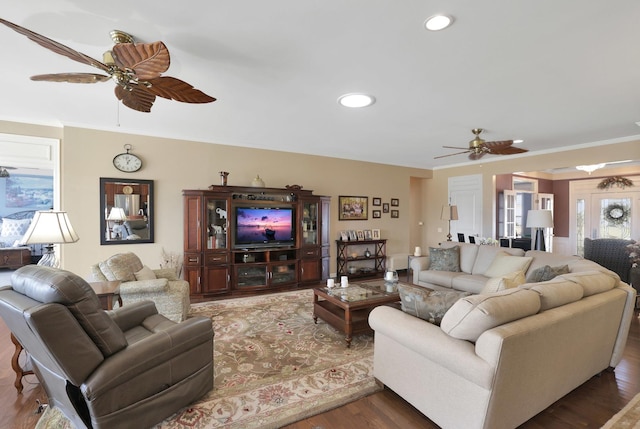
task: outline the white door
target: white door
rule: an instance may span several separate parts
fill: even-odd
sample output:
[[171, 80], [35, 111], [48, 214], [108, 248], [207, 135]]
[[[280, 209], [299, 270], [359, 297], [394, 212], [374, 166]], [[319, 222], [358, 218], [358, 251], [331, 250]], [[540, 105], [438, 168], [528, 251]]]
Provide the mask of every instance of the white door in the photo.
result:
[[459, 220], [451, 221], [451, 230], [452, 240], [456, 241], [457, 233], [463, 233], [467, 242], [469, 235], [483, 237], [482, 230], [482, 175], [471, 175], [467, 176], [450, 177], [448, 181], [448, 189], [450, 204], [457, 206]]

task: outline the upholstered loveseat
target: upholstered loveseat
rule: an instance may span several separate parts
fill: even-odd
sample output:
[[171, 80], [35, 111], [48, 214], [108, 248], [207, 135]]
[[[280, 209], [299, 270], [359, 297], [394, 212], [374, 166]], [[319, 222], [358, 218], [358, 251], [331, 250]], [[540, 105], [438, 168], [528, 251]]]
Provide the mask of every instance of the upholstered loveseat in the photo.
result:
[[[518, 285], [493, 292], [478, 294], [488, 283], [505, 285], [483, 275], [492, 265], [489, 254], [496, 251], [486, 246], [478, 246], [475, 258], [459, 262], [470, 271], [427, 277], [424, 271], [414, 274], [417, 281], [440, 292], [450, 290], [452, 286], [476, 290], [476, 294], [460, 298], [446, 311], [439, 326], [402, 310], [388, 306], [376, 307], [369, 316], [369, 324], [375, 330], [374, 376], [401, 396], [441, 427], [496, 429], [517, 427], [593, 376], [620, 363], [633, 313], [635, 291], [619, 279], [618, 275], [592, 262], [576, 257], [559, 258], [550, 254], [527, 253], [531, 259], [526, 268], [531, 276], [533, 270], [543, 271], [546, 264], [566, 264], [569, 272], [557, 275], [549, 280]], [[426, 283], [430, 281], [439, 281], [438, 285]]]
[[148, 300], [154, 301], [159, 313], [172, 320], [178, 322], [185, 320], [188, 315], [190, 304], [188, 282], [177, 278], [175, 271], [171, 269], [150, 269], [142, 263], [138, 256], [131, 252], [113, 255], [106, 260], [91, 266], [91, 281], [121, 281], [120, 288], [120, 294], [124, 306], [130, 303]]

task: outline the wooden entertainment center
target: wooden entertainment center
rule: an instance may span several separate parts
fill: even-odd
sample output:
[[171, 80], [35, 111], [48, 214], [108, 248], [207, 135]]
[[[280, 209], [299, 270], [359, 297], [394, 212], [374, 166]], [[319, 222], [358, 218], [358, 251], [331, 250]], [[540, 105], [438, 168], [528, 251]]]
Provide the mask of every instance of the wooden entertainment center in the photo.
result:
[[190, 283], [190, 296], [202, 299], [224, 296], [253, 294], [270, 290], [284, 290], [314, 284], [329, 277], [330, 265], [329, 217], [330, 213], [330, 197], [314, 195], [312, 191], [295, 188], [266, 188], [211, 185], [208, 190], [183, 190], [184, 214], [184, 278]]

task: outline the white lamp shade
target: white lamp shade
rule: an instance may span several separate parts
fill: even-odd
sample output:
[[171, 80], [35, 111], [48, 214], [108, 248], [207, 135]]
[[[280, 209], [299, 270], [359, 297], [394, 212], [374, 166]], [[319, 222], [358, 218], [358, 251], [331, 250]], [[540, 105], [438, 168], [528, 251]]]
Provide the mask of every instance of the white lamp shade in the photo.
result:
[[443, 220], [459, 220], [458, 215], [457, 206], [455, 205], [445, 205], [442, 207], [441, 218]]
[[62, 211], [37, 211], [30, 225], [22, 239], [22, 244], [34, 244], [38, 243], [43, 244], [68, 243], [76, 242], [80, 239], [70, 223], [67, 213]]
[[526, 228], [549, 228], [553, 227], [553, 219], [551, 210], [529, 210], [527, 216]]
[[127, 219], [126, 214], [123, 208], [117, 207], [112, 207], [108, 216], [107, 219], [108, 220], [123, 221]]

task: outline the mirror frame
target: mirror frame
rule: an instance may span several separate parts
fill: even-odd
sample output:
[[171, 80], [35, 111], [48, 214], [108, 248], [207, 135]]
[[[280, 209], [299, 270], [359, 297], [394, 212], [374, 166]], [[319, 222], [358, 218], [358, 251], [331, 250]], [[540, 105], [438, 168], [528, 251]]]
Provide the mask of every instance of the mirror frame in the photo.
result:
[[[155, 216], [154, 207], [154, 180], [111, 178], [100, 178], [100, 228], [100, 245], [129, 244], [154, 243], [154, 220]], [[106, 196], [107, 192], [107, 185], [111, 183], [149, 185], [147, 214], [149, 234], [149, 238], [136, 240], [128, 240], [124, 239], [118, 240], [108, 240], [105, 233], [106, 220], [107, 216], [106, 211], [111, 206], [107, 206]]]

